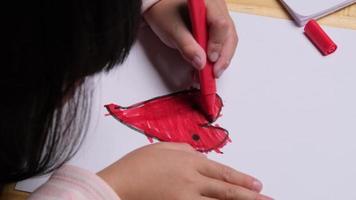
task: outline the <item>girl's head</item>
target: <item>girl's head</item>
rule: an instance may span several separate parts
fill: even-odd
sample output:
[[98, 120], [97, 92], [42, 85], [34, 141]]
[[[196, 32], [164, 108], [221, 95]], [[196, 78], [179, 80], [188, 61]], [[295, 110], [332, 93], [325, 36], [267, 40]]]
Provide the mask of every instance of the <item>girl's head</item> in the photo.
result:
[[110, 70], [115, 64], [122, 63], [127, 55], [135, 38], [140, 16], [141, 0], [34, 0], [32, 1], [10, 1], [1, 6], [5, 15], [1, 20], [2, 29], [1, 46], [2, 50], [0, 87], [2, 94], [0, 101], [1, 118], [0, 123], [0, 184], [24, 179], [37, 174], [49, 172], [57, 167], [72, 156], [80, 143], [87, 119], [90, 99], [90, 91], [82, 84], [88, 76], [104, 70]]

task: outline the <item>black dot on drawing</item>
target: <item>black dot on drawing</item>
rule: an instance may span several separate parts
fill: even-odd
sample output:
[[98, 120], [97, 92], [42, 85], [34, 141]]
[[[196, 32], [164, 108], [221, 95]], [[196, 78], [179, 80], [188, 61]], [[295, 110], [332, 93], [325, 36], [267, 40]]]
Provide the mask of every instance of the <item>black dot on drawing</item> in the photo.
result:
[[196, 134], [194, 134], [193, 133], [192, 138], [194, 141], [199, 141], [200, 140], [200, 136]]
[[195, 103], [191, 105], [191, 108], [195, 110], [198, 110], [199, 109], [199, 105]]

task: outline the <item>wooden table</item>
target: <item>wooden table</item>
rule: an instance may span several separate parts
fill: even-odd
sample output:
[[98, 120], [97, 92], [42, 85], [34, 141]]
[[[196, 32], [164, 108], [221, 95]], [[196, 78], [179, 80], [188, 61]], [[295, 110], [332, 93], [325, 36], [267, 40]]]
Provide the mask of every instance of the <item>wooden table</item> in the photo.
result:
[[[245, 13], [273, 17], [286, 19], [290, 19], [290, 17], [281, 5], [278, 0], [225, 0], [228, 4], [230, 10]], [[324, 19], [319, 20], [320, 23], [331, 26], [352, 29], [356, 29], [356, 5], [354, 5], [328, 16], [323, 18]], [[12, 185], [8, 185], [0, 195], [0, 200], [24, 200], [28, 195], [27, 193], [14, 190], [14, 184], [10, 184]]]
[[[236, 11], [251, 14], [267, 16], [279, 18], [290, 19], [290, 17], [279, 2], [278, 0], [226, 0], [231, 11]], [[335, 13], [318, 20], [322, 24], [337, 27], [352, 29], [356, 29], [356, 3]]]

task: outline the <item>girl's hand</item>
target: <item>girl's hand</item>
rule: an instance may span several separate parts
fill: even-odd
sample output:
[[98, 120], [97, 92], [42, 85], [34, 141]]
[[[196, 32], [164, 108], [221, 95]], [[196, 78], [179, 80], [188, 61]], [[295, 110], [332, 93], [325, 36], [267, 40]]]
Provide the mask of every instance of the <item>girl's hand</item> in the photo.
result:
[[272, 199], [258, 193], [262, 188], [262, 184], [254, 178], [236, 171], [233, 169], [208, 159], [202, 154], [196, 151], [190, 146], [185, 144], [169, 143], [157, 143], [136, 150], [130, 153], [115, 163], [98, 173], [117, 193], [122, 200], [166, 200], [170, 199], [175, 200], [253, 200], [270, 200]]
[[[195, 40], [185, 22], [189, 22], [186, 0], [160, 0], [160, 1], [144, 13], [144, 17], [152, 29], [163, 42], [169, 47], [178, 49], [184, 58], [189, 62], [193, 64], [197, 69], [201, 69], [206, 64], [206, 55], [204, 51]], [[214, 73], [216, 78], [220, 77], [223, 71], [228, 67], [236, 49], [238, 38], [233, 22], [229, 14], [224, 0], [206, 0], [207, 14], [207, 20], [209, 32], [208, 51], [208, 57], [214, 64]]]

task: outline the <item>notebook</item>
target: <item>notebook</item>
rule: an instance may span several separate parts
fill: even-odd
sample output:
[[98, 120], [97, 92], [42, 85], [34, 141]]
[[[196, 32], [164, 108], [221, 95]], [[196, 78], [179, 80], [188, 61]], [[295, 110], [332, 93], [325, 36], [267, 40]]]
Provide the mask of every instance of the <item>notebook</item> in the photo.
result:
[[306, 24], [308, 20], [313, 19], [318, 19], [324, 16], [332, 13], [338, 11], [338, 10], [350, 5], [356, 3], [356, 0], [314, 0], [310, 1], [304, 0], [280, 0], [290, 14], [294, 19], [296, 23], [298, 26], [302, 26]]
[[[225, 154], [209, 153], [210, 158], [257, 177], [264, 183], [263, 193], [279, 200], [356, 200], [355, 184], [356, 176], [356, 128], [355, 124], [356, 118], [356, 70], [355, 63], [356, 41], [356, 31], [352, 30], [324, 27], [339, 46], [338, 50], [332, 55], [325, 57], [318, 51], [294, 24], [286, 20], [235, 13], [231, 13], [239, 34], [239, 45], [230, 66], [217, 82], [218, 92], [224, 102], [222, 114], [217, 123], [229, 131], [232, 142], [221, 149]], [[109, 73], [104, 73], [94, 77], [95, 87], [90, 126], [82, 147], [69, 163], [96, 172], [114, 162], [127, 153], [149, 143], [146, 137], [109, 116], [104, 116], [107, 112], [103, 105], [110, 103], [116, 103], [126, 106], [138, 102], [186, 88], [191, 80], [191, 66], [182, 60], [181, 56], [161, 43], [147, 27], [142, 27], [138, 39], [125, 63]], [[32, 191], [44, 182], [47, 177], [22, 181], [16, 186], [18, 190]]]

